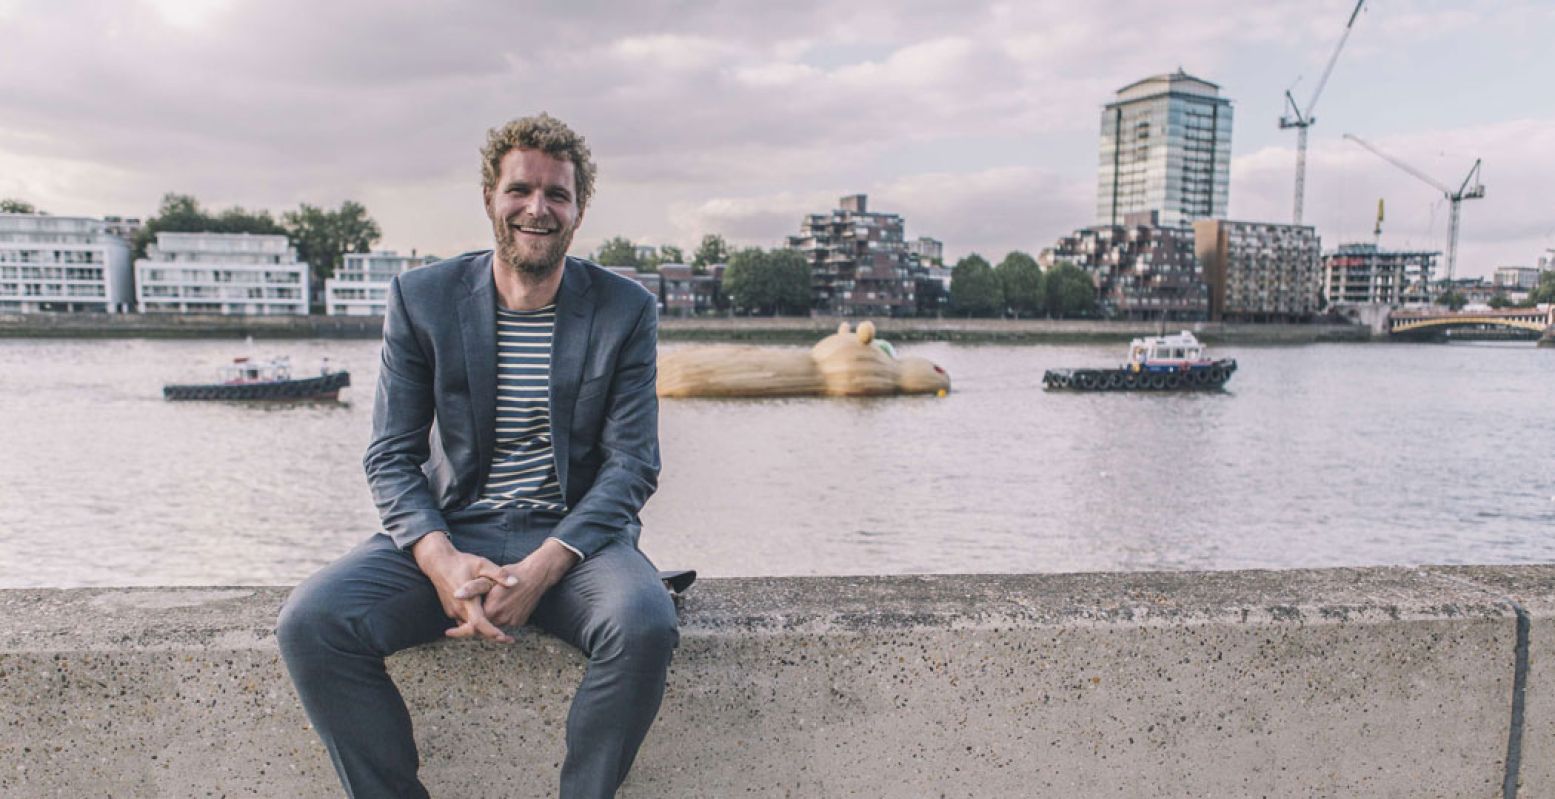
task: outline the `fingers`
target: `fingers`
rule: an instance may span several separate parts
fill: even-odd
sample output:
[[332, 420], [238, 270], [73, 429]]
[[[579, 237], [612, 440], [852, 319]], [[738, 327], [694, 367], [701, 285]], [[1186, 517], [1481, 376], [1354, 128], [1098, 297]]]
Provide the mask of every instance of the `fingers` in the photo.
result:
[[454, 594], [455, 599], [466, 600], [488, 593], [497, 583], [486, 576], [478, 576], [459, 587]]
[[484, 639], [503, 643], [513, 643], [514, 639], [506, 634], [487, 619], [481, 607], [479, 600], [464, 602], [465, 618], [461, 624], [445, 632], [446, 636], [453, 638], [469, 638], [477, 635]]
[[498, 585], [511, 587], [517, 584], [518, 578], [484, 558], [478, 558], [475, 567], [476, 575], [457, 589], [454, 595], [456, 599], [465, 600], [487, 593]]
[[489, 560], [483, 559], [477, 571], [478, 577], [490, 580], [494, 585], [499, 584], [509, 587], [515, 586], [518, 582], [518, 578], [514, 575], [507, 572], [503, 567], [499, 567]]

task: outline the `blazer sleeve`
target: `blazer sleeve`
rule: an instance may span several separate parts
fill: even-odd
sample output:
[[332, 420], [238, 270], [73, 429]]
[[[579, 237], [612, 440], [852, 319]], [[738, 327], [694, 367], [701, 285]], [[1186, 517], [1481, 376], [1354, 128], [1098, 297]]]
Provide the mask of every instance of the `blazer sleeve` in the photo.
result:
[[637, 523], [636, 516], [656, 489], [660, 467], [656, 381], [657, 347], [657, 305], [652, 295], [647, 295], [632, 331], [619, 353], [600, 438], [603, 460], [594, 483], [558, 525], [552, 536], [587, 558], [614, 540], [628, 540], [626, 528]]
[[386, 309], [380, 373], [375, 395], [371, 441], [362, 460], [373, 499], [378, 508], [384, 529], [398, 547], [407, 548], [429, 533], [447, 529], [446, 522], [421, 466], [430, 455], [429, 435], [435, 412], [434, 365], [422, 348], [405, 305], [399, 277], [391, 281]]

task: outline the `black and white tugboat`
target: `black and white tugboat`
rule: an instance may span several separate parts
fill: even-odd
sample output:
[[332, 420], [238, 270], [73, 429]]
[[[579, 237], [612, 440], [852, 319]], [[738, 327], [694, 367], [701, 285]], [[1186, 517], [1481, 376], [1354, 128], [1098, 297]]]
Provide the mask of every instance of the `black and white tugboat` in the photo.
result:
[[351, 385], [348, 371], [331, 369], [326, 359], [316, 376], [296, 377], [292, 376], [288, 357], [281, 357], [262, 362], [245, 357], [237, 357], [232, 364], [222, 367], [218, 382], [206, 384], [175, 384], [163, 386], [163, 395], [166, 400], [269, 401], [332, 401], [337, 399], [340, 389]]
[[1234, 359], [1211, 360], [1205, 356], [1205, 348], [1190, 332], [1184, 331], [1176, 335], [1134, 339], [1131, 343], [1127, 363], [1116, 368], [1046, 370], [1043, 379], [1044, 387], [1048, 389], [1086, 391], [1165, 391], [1210, 390], [1222, 388], [1238, 367]]

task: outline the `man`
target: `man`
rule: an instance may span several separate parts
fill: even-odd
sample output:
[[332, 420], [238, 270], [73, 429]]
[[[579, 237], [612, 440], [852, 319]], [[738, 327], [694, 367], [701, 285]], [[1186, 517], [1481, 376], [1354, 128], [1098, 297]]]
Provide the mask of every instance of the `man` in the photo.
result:
[[323, 740], [348, 795], [355, 797], [425, 797], [409, 714], [384, 665], [385, 655], [445, 636], [512, 642], [501, 629], [530, 622], [580, 648], [590, 660], [568, 716], [560, 795], [565, 799], [614, 796], [657, 712], [678, 630], [674, 608], [653, 567], [636, 548], [640, 509], [657, 486], [656, 299], [637, 284], [565, 254], [592, 195], [595, 168], [583, 139], [544, 113], [492, 130], [482, 154], [483, 195], [497, 247], [405, 273], [391, 283], [370, 444], [363, 462], [385, 530], [297, 587], [282, 612], [277, 633], [283, 656], [311, 722]]

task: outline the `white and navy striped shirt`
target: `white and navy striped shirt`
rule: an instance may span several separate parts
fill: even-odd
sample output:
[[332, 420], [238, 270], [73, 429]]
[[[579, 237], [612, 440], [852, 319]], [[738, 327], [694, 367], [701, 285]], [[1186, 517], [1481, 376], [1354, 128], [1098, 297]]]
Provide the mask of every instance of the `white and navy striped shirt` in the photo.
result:
[[565, 511], [565, 499], [561, 493], [554, 461], [548, 403], [551, 344], [554, 330], [555, 304], [533, 311], [497, 310], [497, 380], [495, 448], [490, 471], [480, 497], [471, 508], [538, 508]]

